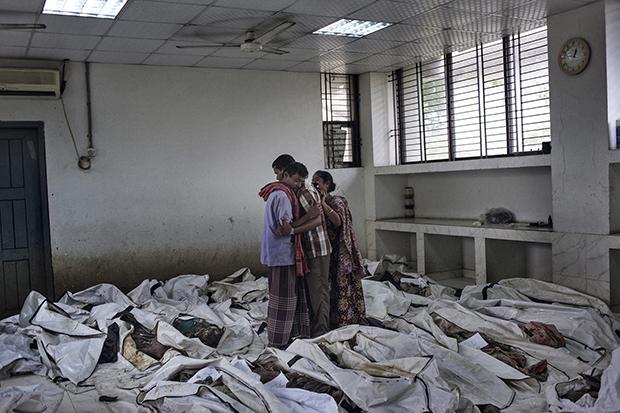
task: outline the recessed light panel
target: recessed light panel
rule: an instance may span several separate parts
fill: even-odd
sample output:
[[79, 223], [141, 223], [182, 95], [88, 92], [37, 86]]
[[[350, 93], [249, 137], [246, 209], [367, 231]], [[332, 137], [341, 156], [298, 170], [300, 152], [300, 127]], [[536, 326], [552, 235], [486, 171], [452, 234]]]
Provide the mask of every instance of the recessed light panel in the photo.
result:
[[314, 34], [329, 35], [352, 37], [362, 37], [392, 25], [392, 23], [344, 19], [342, 19], [333, 23], [314, 32]]
[[99, 18], [114, 19], [128, 0], [46, 0], [43, 11], [44, 14], [53, 14], [64, 15]]

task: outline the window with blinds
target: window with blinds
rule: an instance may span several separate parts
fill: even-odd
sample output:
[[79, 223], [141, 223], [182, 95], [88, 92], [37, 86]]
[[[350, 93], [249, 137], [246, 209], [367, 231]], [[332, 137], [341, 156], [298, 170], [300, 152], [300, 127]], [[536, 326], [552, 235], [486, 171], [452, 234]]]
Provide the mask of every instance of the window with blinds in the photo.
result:
[[328, 168], [361, 167], [361, 153], [359, 133], [357, 96], [358, 80], [356, 75], [321, 73], [321, 92], [325, 165]]
[[524, 33], [516, 34], [466, 50], [446, 54], [442, 59], [425, 62], [393, 72], [390, 78], [394, 93], [396, 135], [398, 139], [397, 152], [401, 163], [462, 159], [532, 153], [539, 153], [542, 149], [542, 142], [550, 140], [549, 88], [546, 26]]

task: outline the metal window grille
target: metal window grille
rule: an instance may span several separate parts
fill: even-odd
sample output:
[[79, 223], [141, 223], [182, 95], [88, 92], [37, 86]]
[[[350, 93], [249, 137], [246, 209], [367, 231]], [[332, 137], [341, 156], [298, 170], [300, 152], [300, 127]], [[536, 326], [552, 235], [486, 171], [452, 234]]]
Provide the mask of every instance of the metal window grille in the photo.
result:
[[358, 79], [356, 75], [321, 73], [321, 93], [323, 124], [323, 135], [325, 162], [327, 168], [333, 168], [356, 167], [361, 166], [361, 153], [358, 117]]
[[400, 163], [410, 163], [443, 160], [451, 160], [532, 153], [539, 153], [542, 149], [542, 142], [550, 140], [549, 88], [546, 26], [524, 33], [516, 34], [466, 50], [445, 54], [442, 59], [421, 63], [393, 72], [390, 77], [393, 89], [397, 143], [395, 149]]

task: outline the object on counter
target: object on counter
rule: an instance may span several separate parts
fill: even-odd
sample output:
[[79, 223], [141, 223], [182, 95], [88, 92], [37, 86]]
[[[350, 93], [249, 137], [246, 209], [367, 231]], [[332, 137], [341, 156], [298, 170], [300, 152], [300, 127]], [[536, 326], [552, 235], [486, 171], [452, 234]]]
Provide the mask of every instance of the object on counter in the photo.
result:
[[530, 222], [528, 225], [531, 227], [553, 228], [553, 222], [551, 216], [549, 216], [547, 222], [542, 221]]
[[483, 224], [507, 224], [515, 222], [515, 217], [514, 213], [507, 209], [502, 207], [498, 207], [489, 209], [482, 217]]
[[405, 213], [405, 217], [411, 218], [415, 217], [415, 212], [414, 207], [415, 209], [414, 196], [414, 188], [409, 186], [408, 186], [404, 188], [404, 201]]

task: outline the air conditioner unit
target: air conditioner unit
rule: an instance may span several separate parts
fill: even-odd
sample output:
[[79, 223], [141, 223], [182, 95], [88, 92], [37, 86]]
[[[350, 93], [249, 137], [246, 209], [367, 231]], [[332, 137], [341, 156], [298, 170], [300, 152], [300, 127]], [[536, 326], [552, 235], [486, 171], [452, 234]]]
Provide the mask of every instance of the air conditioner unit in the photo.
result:
[[0, 97], [26, 97], [49, 98], [60, 98], [60, 73], [58, 69], [17, 68], [0, 68]]

